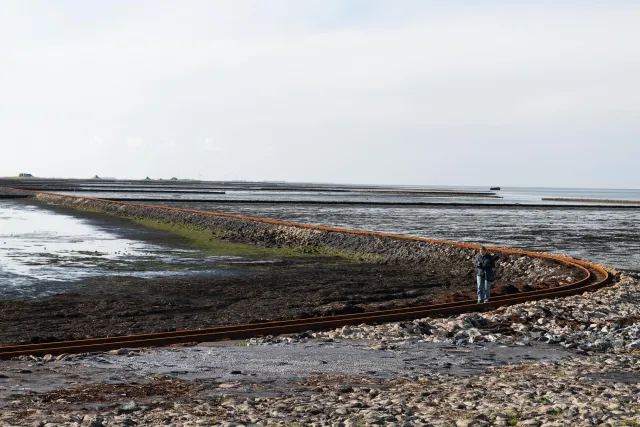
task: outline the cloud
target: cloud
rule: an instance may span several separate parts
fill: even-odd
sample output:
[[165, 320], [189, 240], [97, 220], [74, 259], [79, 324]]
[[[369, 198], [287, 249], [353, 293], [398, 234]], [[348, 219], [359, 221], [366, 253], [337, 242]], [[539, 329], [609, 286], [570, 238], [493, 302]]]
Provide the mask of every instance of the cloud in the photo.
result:
[[[621, 170], [634, 171], [640, 135], [640, 44], [640, 5], [627, 2], [565, 4], [543, 1], [527, 5], [511, 2], [353, 1], [349, 0], [193, 1], [185, 8], [170, 0], [89, 3], [72, 0], [52, 5], [27, 1], [11, 3], [0, 16], [0, 45], [5, 53], [0, 60], [0, 111], [4, 139], [14, 142], [17, 159], [30, 159], [21, 168], [46, 168], [64, 161], [61, 154], [80, 156], [72, 147], [85, 146], [95, 150], [109, 140], [104, 156], [114, 165], [111, 174], [130, 175], [132, 166], [121, 161], [122, 150], [161, 147], [149, 156], [154, 176], [216, 173], [243, 178], [336, 181], [395, 183], [469, 183], [477, 180], [475, 147], [489, 145], [501, 164], [489, 166], [487, 181], [539, 186], [543, 180], [554, 185], [640, 187], [640, 171], [614, 175], [597, 170], [585, 176], [579, 165], [594, 161], [590, 153], [606, 151], [617, 154]], [[263, 163], [262, 157], [270, 145], [278, 148], [278, 155]], [[201, 156], [202, 152], [242, 152], [242, 156]], [[39, 165], [27, 155], [35, 150], [47, 154]], [[85, 142], [91, 134], [99, 134], [103, 143]], [[557, 159], [571, 158], [563, 167], [557, 167]]]
[[127, 138], [126, 139], [126, 143], [127, 147], [132, 148], [139, 148], [143, 147], [144, 143], [144, 141], [140, 138], [133, 137], [129, 137]]
[[91, 139], [91, 145], [95, 147], [101, 147], [105, 146], [105, 139], [98, 136], [93, 136]]
[[176, 141], [172, 139], [167, 141], [162, 144], [162, 148], [163, 148], [167, 150], [172, 150], [178, 147], [178, 145]]

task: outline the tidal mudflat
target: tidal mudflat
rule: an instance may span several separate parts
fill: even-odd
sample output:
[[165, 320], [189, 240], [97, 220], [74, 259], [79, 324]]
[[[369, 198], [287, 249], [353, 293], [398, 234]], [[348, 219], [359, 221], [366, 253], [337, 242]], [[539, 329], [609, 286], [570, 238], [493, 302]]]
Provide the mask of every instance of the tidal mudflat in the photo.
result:
[[296, 222], [391, 233], [473, 243], [481, 242], [490, 245], [561, 254], [602, 263], [620, 269], [640, 271], [640, 253], [637, 249], [637, 243], [640, 239], [640, 210], [634, 209], [621, 210], [604, 208], [590, 209], [533, 208], [524, 205], [519, 207], [461, 207], [453, 205], [445, 205], [436, 207], [368, 206], [334, 206], [246, 204], [226, 204], [222, 202], [183, 203], [179, 201], [166, 201], [153, 204], [221, 212], [236, 213]]
[[[2, 343], [24, 343], [159, 331], [355, 312], [404, 306], [473, 299], [474, 295], [473, 281], [472, 250], [389, 240], [389, 249], [369, 237], [337, 233], [324, 235], [294, 227], [285, 228], [271, 224], [162, 209], [89, 201], [80, 209], [70, 208], [79, 200], [62, 196], [45, 196], [34, 205], [65, 217], [65, 221], [81, 218], [85, 227], [89, 223], [108, 229], [126, 243], [137, 239], [133, 256], [116, 257], [116, 248], [110, 255], [126, 265], [114, 274], [99, 268], [110, 263], [103, 260], [93, 264], [71, 264], [72, 270], [89, 271], [85, 276], [58, 277], [68, 291], [33, 299], [1, 300], [0, 319], [7, 325], [0, 334]], [[494, 295], [555, 286], [580, 279], [580, 273], [560, 264], [518, 256], [504, 257], [500, 277], [503, 283], [494, 289]], [[144, 245], [155, 245], [171, 257], [171, 249], [176, 248], [176, 259], [168, 262], [148, 251]], [[330, 242], [335, 248], [295, 243], [309, 239]], [[228, 227], [223, 236], [215, 229], [216, 225]], [[383, 249], [385, 258], [369, 251]], [[53, 272], [66, 273], [65, 267], [55, 267]], [[82, 251], [85, 240], [75, 235]]]
[[155, 278], [187, 275], [197, 273], [203, 275], [224, 275], [233, 270], [230, 266], [240, 263], [257, 261], [235, 256], [211, 256], [188, 246], [177, 236], [159, 232], [136, 224], [89, 213], [79, 216], [73, 212], [46, 208], [41, 205], [23, 200], [3, 200], [0, 204], [0, 298], [36, 298], [76, 290], [89, 280], [108, 276], [117, 281], [119, 277], [140, 278]]

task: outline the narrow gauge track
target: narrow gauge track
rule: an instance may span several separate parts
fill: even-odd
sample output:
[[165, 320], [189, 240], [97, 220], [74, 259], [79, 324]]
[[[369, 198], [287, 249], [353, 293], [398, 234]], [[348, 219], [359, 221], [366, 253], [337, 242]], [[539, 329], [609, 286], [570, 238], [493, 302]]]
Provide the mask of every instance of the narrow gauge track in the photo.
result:
[[[489, 250], [503, 253], [524, 255], [557, 261], [577, 268], [583, 272], [583, 278], [576, 282], [549, 289], [498, 296], [488, 303], [476, 304], [474, 300], [469, 300], [443, 304], [418, 306], [341, 315], [225, 326], [220, 327], [192, 330], [183, 330], [123, 336], [32, 344], [4, 346], [0, 347], [0, 360], [26, 355], [42, 356], [52, 354], [98, 352], [124, 348], [155, 347], [184, 343], [216, 341], [231, 339], [245, 339], [258, 336], [273, 335], [334, 328], [349, 325], [398, 321], [427, 317], [441, 316], [490, 310], [498, 307], [542, 299], [564, 297], [598, 289], [606, 285], [612, 280], [612, 276], [601, 266], [585, 261], [555, 255], [495, 247], [490, 247]], [[282, 221], [245, 217], [237, 215], [197, 211], [204, 214], [231, 216], [271, 223], [284, 224], [359, 234], [374, 235], [419, 241], [436, 242], [469, 248], [476, 247], [470, 244], [443, 241], [414, 237], [289, 223]], [[142, 205], [154, 208], [190, 211], [185, 209], [161, 207], [150, 205]]]

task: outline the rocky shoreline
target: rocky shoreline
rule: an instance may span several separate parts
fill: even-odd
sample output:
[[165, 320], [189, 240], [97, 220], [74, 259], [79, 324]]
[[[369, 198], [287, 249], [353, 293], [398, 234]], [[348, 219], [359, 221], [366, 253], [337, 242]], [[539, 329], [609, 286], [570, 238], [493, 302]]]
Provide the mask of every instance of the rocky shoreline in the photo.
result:
[[618, 283], [596, 292], [556, 299], [533, 301], [512, 306], [502, 307], [487, 313], [465, 313], [453, 318], [427, 318], [406, 322], [400, 322], [377, 325], [346, 326], [332, 331], [314, 333], [314, 337], [325, 337], [335, 339], [366, 339], [379, 341], [381, 346], [394, 345], [410, 340], [423, 340], [427, 342], [441, 342], [459, 345], [475, 344], [485, 342], [495, 342], [506, 345], [519, 344], [534, 340], [554, 344], [586, 354], [600, 351], [617, 353], [627, 351], [640, 350], [640, 279], [627, 275], [622, 275]]
[[[238, 381], [223, 379], [205, 383], [165, 377], [126, 384], [126, 394], [105, 396], [106, 384], [84, 384], [56, 391], [18, 397], [4, 409], [2, 419], [9, 425], [129, 426], [138, 425], [206, 426], [275, 425], [352, 426], [378, 425], [397, 426], [542, 426], [546, 427], [607, 425], [612, 426], [636, 426], [640, 421], [640, 279], [623, 274], [620, 281], [611, 287], [578, 296], [516, 305], [481, 314], [469, 314], [443, 319], [422, 319], [412, 322], [343, 328], [330, 331], [253, 340], [245, 344], [256, 349], [256, 355], [266, 346], [297, 348], [307, 342], [339, 342], [343, 345], [367, 342], [371, 349], [391, 358], [403, 357], [408, 345], [428, 345], [433, 342], [450, 343], [449, 352], [463, 356], [474, 349], [524, 347], [541, 340], [572, 354], [559, 360], [515, 363], [486, 369], [478, 375], [463, 375], [428, 369], [429, 359], [425, 358], [427, 368], [418, 375], [406, 375], [393, 379], [380, 378], [375, 375], [309, 375], [291, 382], [283, 388], [238, 376]], [[64, 363], [68, 356], [58, 361], [33, 360], [34, 365]], [[90, 410], [91, 402], [103, 403], [101, 410]], [[121, 351], [122, 357], [136, 357], [138, 352]], [[71, 360], [82, 360], [84, 356], [71, 356]], [[238, 369], [237, 374], [248, 375]]]

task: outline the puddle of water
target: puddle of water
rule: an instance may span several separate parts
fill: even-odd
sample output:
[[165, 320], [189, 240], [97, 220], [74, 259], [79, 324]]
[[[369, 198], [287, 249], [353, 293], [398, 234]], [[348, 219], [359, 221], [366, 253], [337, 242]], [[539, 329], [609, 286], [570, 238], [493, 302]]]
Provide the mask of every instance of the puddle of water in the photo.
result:
[[208, 256], [199, 251], [183, 248], [172, 248], [122, 236], [112, 230], [101, 227], [90, 220], [57, 213], [16, 201], [2, 201], [0, 205], [0, 298], [29, 297], [38, 297], [68, 290], [84, 278], [108, 275], [121, 275], [141, 277], [150, 277], [194, 274], [231, 274], [230, 270], [220, 268], [220, 264], [229, 264], [251, 262], [240, 257]]
[[[436, 371], [458, 376], [476, 375], [485, 372], [487, 368], [529, 363], [537, 361], [559, 361], [572, 354], [542, 343], [524, 347], [500, 347], [492, 344], [470, 347], [468, 353], [443, 352], [443, 345], [428, 343], [407, 344], [399, 351], [379, 351], [349, 342], [328, 344], [312, 341], [307, 343], [261, 346], [208, 346], [186, 347], [169, 350], [163, 349], [141, 354], [133, 358], [111, 355], [91, 356], [69, 363], [79, 366], [115, 370], [123, 369], [143, 376], [160, 375], [169, 375], [188, 380], [195, 380], [216, 378], [225, 381], [242, 381], [250, 378], [251, 383], [278, 380], [296, 381], [308, 375], [321, 374], [348, 375], [364, 375], [382, 378], [396, 378], [400, 376], [417, 376]], [[476, 360], [489, 354], [493, 355], [482, 364]], [[105, 359], [112, 363], [104, 363]]]

